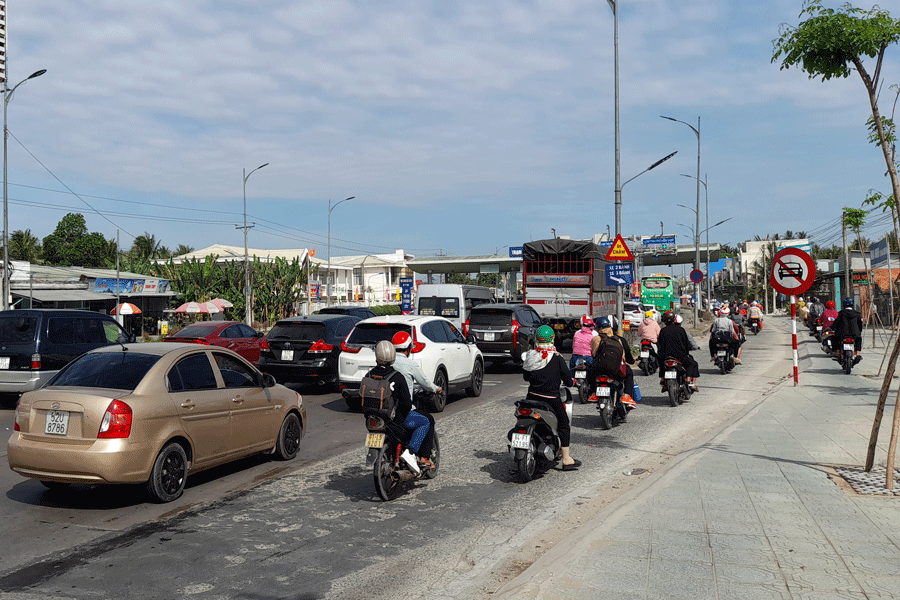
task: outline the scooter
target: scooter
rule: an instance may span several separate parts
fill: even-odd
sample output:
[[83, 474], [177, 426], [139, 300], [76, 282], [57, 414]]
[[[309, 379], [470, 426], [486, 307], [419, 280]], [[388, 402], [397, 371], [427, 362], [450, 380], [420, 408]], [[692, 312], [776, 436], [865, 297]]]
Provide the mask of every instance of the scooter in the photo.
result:
[[757, 317], [751, 317], [749, 324], [751, 330], [753, 331], [754, 335], [758, 334], [760, 330], [760, 319]]
[[364, 398], [362, 408], [368, 433], [365, 440], [365, 446], [368, 450], [366, 462], [366, 467], [373, 467], [373, 474], [376, 490], [382, 500], [387, 501], [395, 499], [401, 491], [403, 482], [436, 478], [440, 460], [440, 452], [438, 435], [434, 427], [434, 420], [425, 412], [431, 422], [431, 434], [433, 438], [432, 452], [429, 458], [433, 466], [429, 468], [422, 466], [418, 473], [402, 459], [401, 455], [409, 443], [412, 432], [392, 420], [393, 407], [373, 406]]
[[579, 404], [587, 403], [589, 398], [591, 395], [591, 386], [588, 380], [588, 365], [583, 358], [579, 357], [576, 361], [574, 376], [575, 381], [579, 394]]
[[658, 358], [650, 340], [643, 339], [641, 341], [639, 365], [642, 371], [645, 376], [655, 373], [658, 367]]
[[821, 346], [823, 351], [827, 356], [831, 356], [833, 354], [832, 343], [832, 338], [834, 335], [834, 331], [828, 327], [827, 329], [823, 330], [820, 337]]
[[732, 347], [728, 335], [721, 335], [719, 331], [714, 342], [715, 354], [715, 365], [720, 369], [720, 373], [724, 375], [735, 367], [734, 357], [732, 351]]
[[845, 374], [850, 374], [854, 363], [854, 352], [855, 346], [853, 337], [848, 337], [843, 340], [842, 348], [837, 353], [837, 359]]
[[[556, 415], [548, 402], [524, 399], [515, 402], [516, 425], [507, 434], [510, 454], [515, 463], [521, 482], [526, 483], [534, 478], [538, 461], [545, 463], [552, 463], [561, 459], [561, 446], [557, 431], [558, 423]], [[561, 394], [571, 421], [572, 403], [572, 396], [569, 388], [561, 388]]]
[[665, 386], [672, 407], [675, 407], [690, 399], [692, 392], [686, 378], [686, 370], [683, 364], [678, 360], [673, 357], [667, 357], [663, 362], [664, 366], [663, 377], [665, 382]]
[[622, 400], [623, 396], [623, 383], [615, 379], [602, 375], [596, 377], [596, 384], [597, 408], [600, 415], [600, 426], [602, 430], [608, 430], [613, 426], [614, 422], [625, 423], [627, 419], [627, 410]]

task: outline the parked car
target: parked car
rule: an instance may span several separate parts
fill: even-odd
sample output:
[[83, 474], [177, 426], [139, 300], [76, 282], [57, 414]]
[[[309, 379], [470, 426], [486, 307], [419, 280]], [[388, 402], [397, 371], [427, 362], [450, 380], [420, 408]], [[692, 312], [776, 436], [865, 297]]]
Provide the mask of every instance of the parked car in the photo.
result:
[[338, 357], [341, 351], [340, 345], [361, 318], [344, 314], [315, 314], [307, 316], [293, 317], [278, 321], [263, 341], [263, 345], [258, 366], [263, 372], [272, 374], [278, 382], [302, 382], [337, 385], [338, 379]]
[[254, 364], [258, 363], [260, 355], [260, 348], [264, 334], [256, 331], [242, 322], [234, 321], [201, 321], [189, 325], [168, 337], [167, 341], [213, 345], [227, 348], [236, 352]]
[[145, 483], [152, 498], [162, 503], [174, 500], [182, 494], [188, 474], [257, 453], [269, 452], [284, 460], [295, 458], [306, 426], [306, 411], [299, 393], [276, 384], [273, 378], [262, 374], [242, 357], [227, 349], [190, 344], [164, 342], [156, 344], [131, 344], [96, 349], [72, 361], [41, 389], [22, 395], [16, 410], [14, 431], [9, 441], [7, 458], [12, 471], [39, 480], [51, 490], [73, 484], [124, 484]]
[[463, 329], [464, 335], [472, 334], [484, 357], [488, 359], [510, 360], [521, 362], [522, 353], [535, 346], [535, 335], [537, 330], [544, 322], [541, 316], [530, 306], [522, 304], [483, 304], [472, 308]]
[[464, 391], [471, 396], [479, 396], [482, 390], [484, 371], [484, 359], [473, 338], [466, 339], [452, 323], [444, 318], [413, 315], [392, 315], [367, 319], [357, 323], [341, 346], [342, 350], [339, 359], [339, 386], [350, 409], [358, 409], [360, 404], [359, 391], [360, 381], [367, 372], [376, 365], [374, 347], [380, 340], [391, 340], [396, 332], [403, 331], [409, 333], [414, 341], [410, 357], [419, 364], [428, 378], [444, 390], [441, 394], [428, 397], [428, 409], [432, 412], [443, 412], [449, 394]]
[[369, 318], [377, 316], [376, 313], [367, 307], [353, 306], [333, 306], [324, 308], [318, 311], [317, 314], [338, 314], [355, 316], [361, 319]]
[[0, 312], [0, 393], [11, 393], [20, 394], [39, 388], [55, 376], [60, 369], [79, 355], [99, 347], [135, 341], [134, 336], [128, 333], [109, 315], [90, 311], [53, 309], [24, 309]]

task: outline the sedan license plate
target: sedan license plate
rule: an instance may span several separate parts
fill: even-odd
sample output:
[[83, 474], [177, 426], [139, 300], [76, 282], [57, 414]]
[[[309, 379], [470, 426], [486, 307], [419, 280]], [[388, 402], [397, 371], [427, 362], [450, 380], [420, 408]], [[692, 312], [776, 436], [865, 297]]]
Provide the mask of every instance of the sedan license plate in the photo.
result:
[[582, 370], [580, 371], [576, 371], [575, 375], [575, 379], [585, 379], [586, 377], [586, 372]]
[[643, 358], [649, 358], [650, 354], [650, 352], [648, 351], [641, 351], [640, 353], [640, 357]]
[[293, 360], [294, 352], [293, 350], [282, 350], [281, 353], [281, 360], [284, 361], [291, 361]]
[[369, 433], [366, 438], [365, 447], [372, 448], [380, 448], [384, 445], [385, 433]]
[[52, 410], [48, 412], [45, 428], [45, 433], [55, 435], [66, 435], [69, 417], [69, 411]]
[[721, 350], [717, 352], [717, 356], [720, 357], [725, 357], [726, 355], [726, 351], [722, 350]]
[[531, 437], [529, 434], [517, 433], [513, 433], [511, 439], [511, 447], [519, 449], [529, 449], [531, 444]]
[[606, 387], [598, 387], [596, 391], [598, 397], [608, 397], [612, 394], [610, 388]]
[[9, 369], [10, 365], [10, 357], [0, 357], [0, 369]]
[[853, 351], [854, 349], [854, 345], [852, 344], [844, 344], [843, 347], [844, 350]]
[[666, 371], [664, 375], [664, 379], [677, 379], [677, 375], [676, 371]]
[[487, 341], [494, 341], [495, 339], [495, 334], [493, 333], [485, 333], [484, 336], [484, 340]]

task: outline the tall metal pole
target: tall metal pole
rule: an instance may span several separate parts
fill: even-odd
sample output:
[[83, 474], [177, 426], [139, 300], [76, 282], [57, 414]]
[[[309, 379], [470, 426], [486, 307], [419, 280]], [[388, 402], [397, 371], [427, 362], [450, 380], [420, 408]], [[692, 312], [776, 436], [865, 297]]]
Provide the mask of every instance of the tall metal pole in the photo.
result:
[[708, 197], [708, 173], [704, 177], [705, 206], [706, 236], [706, 250], [707, 254], [706, 259], [707, 300], [709, 305], [711, 301], [712, 288], [711, 285], [710, 260], [709, 233]]
[[[615, 232], [617, 236], [621, 234], [621, 207], [622, 203], [621, 196], [620, 173], [620, 135], [619, 102], [619, 63], [618, 40], [618, 12], [617, 7], [619, 0], [607, 0], [612, 10], [614, 18], [614, 102], [615, 124]], [[618, 327], [622, 327], [624, 300], [624, 286], [618, 285], [616, 295], [616, 318], [618, 322]]]
[[244, 223], [242, 228], [244, 235], [244, 267], [245, 283], [244, 287], [245, 307], [245, 322], [248, 326], [252, 326], [251, 293], [249, 273], [248, 250], [248, 229], [253, 226], [248, 227], [247, 222], [246, 195], [246, 186], [247, 180], [252, 173], [270, 164], [266, 163], [258, 167], [247, 173], [245, 167], [243, 170], [243, 215]]
[[331, 261], [330, 228], [330, 219], [332, 210], [340, 204], [347, 201], [356, 198], [354, 197], [349, 197], [332, 205], [330, 198], [329, 200], [327, 226], [328, 234], [328, 271], [326, 277], [326, 306], [331, 306], [330, 281], [332, 276], [331, 271]]
[[[12, 89], [8, 88], [8, 77], [4, 77], [3, 84], [3, 287], [2, 310], [9, 310], [11, 291], [10, 287], [9, 258], [8, 249], [9, 243], [8, 204], [7, 153], [8, 139], [7, 116], [7, 107], [15, 90], [23, 83], [46, 73], [46, 68], [35, 72], [25, 79], [16, 84]], [[6, 75], [6, 62], [4, 58], [3, 71]], [[8, 44], [2, 49], [6, 51]]]

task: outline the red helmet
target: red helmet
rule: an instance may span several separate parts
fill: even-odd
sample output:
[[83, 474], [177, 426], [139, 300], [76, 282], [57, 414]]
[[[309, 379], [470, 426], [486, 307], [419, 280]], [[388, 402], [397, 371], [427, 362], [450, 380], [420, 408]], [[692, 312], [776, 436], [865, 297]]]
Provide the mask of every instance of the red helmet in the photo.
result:
[[826, 308], [829, 309], [835, 309], [836, 307], [836, 305], [834, 301], [829, 300], [829, 301], [826, 302]]
[[408, 332], [400, 331], [395, 333], [392, 339], [392, 343], [396, 350], [401, 350], [401, 351], [411, 347], [412, 343], [412, 339]]

